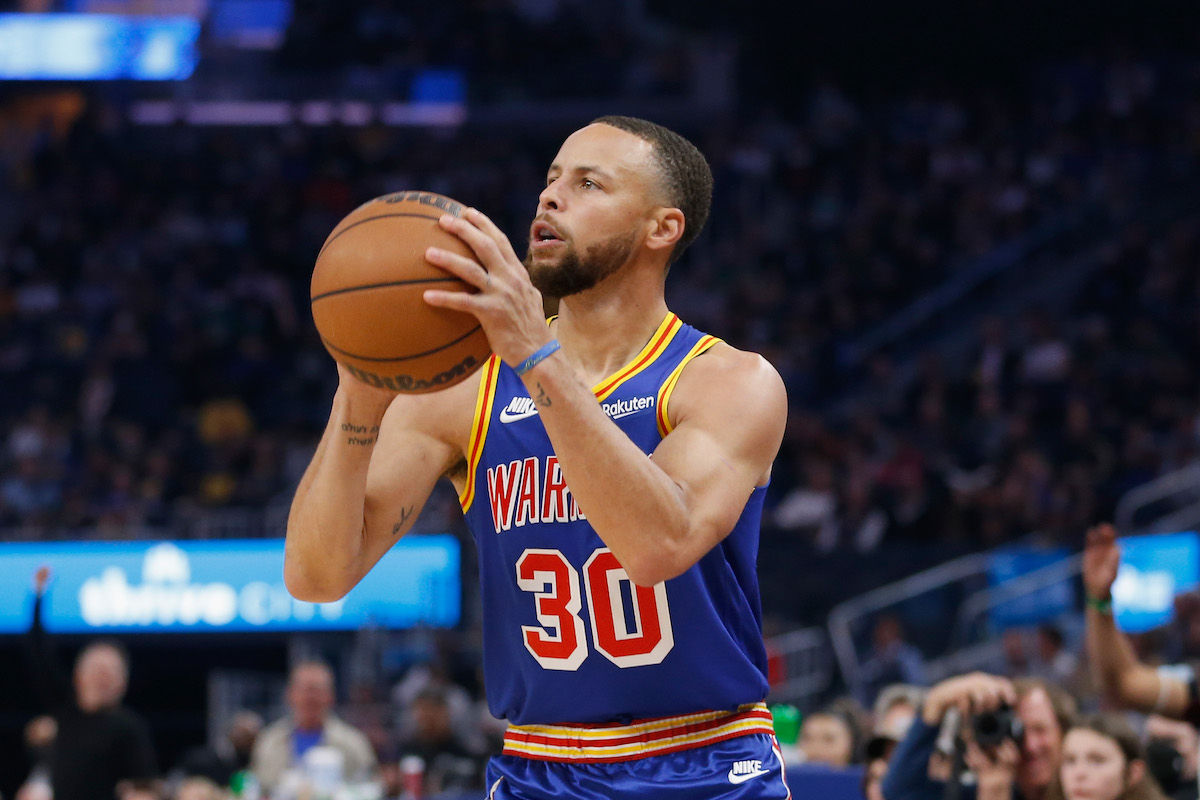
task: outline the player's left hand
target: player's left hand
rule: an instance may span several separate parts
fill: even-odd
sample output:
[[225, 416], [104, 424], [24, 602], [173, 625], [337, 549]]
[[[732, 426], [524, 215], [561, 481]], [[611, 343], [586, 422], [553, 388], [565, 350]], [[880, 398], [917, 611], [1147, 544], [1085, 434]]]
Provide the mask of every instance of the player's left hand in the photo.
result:
[[460, 218], [447, 214], [440, 218], [439, 225], [462, 240], [475, 253], [475, 260], [438, 248], [428, 248], [425, 258], [432, 264], [450, 272], [478, 289], [477, 293], [431, 290], [424, 291], [424, 300], [431, 305], [469, 313], [479, 319], [492, 348], [505, 362], [514, 367], [552, 339], [544, 318], [541, 293], [533, 286], [522, 262], [517, 256], [507, 236], [484, 213], [469, 207]]

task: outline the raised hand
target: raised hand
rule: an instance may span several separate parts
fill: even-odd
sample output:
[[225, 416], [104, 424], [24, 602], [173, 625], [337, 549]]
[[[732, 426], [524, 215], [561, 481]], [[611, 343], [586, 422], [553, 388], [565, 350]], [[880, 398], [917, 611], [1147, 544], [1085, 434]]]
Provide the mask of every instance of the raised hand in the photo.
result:
[[1085, 589], [1089, 597], [1099, 600], [1110, 599], [1112, 585], [1116, 578], [1119, 566], [1120, 552], [1116, 540], [1116, 531], [1111, 524], [1105, 523], [1091, 528], [1087, 533], [1082, 570]]
[[34, 580], [34, 588], [37, 595], [43, 595], [45, 592], [51, 577], [51, 568], [47, 565], [42, 565], [35, 571]]

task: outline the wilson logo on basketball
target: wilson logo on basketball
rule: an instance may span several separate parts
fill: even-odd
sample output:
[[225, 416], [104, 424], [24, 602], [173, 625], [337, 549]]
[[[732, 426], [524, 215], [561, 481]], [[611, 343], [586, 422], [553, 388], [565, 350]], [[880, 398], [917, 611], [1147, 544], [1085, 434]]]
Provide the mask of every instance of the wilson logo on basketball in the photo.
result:
[[403, 191], [384, 196], [381, 201], [390, 204], [409, 202], [415, 202], [433, 207], [457, 217], [461, 217], [464, 209], [463, 205], [444, 196], [434, 193], [418, 191]]
[[480, 362], [473, 356], [469, 356], [450, 369], [435, 375], [428, 379], [421, 379], [408, 375], [382, 376], [366, 371], [347, 363], [343, 364], [351, 374], [372, 386], [400, 392], [418, 392], [453, 383], [459, 378], [473, 370]]

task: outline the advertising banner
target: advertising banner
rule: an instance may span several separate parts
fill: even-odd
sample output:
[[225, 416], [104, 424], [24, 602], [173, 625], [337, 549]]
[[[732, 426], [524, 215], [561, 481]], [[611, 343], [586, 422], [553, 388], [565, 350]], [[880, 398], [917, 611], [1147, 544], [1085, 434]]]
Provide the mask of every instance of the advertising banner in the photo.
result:
[[32, 577], [39, 566], [47, 565], [53, 573], [43, 609], [45, 628], [55, 633], [87, 633], [346, 630], [369, 624], [400, 629], [414, 626], [451, 627], [459, 622], [461, 599], [459, 542], [448, 535], [410, 535], [396, 544], [354, 589], [338, 602], [314, 604], [294, 599], [283, 583], [283, 543], [282, 539], [134, 542], [0, 543], [0, 633], [21, 633], [28, 629], [32, 604]]

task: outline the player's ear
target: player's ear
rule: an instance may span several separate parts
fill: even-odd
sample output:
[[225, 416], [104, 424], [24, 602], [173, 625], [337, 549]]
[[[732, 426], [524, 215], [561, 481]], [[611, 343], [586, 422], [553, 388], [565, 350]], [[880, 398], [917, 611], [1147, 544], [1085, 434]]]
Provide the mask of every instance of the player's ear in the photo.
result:
[[685, 228], [685, 221], [683, 213], [679, 208], [663, 208], [657, 210], [651, 218], [651, 228], [645, 244], [652, 250], [672, 249], [682, 236]]

